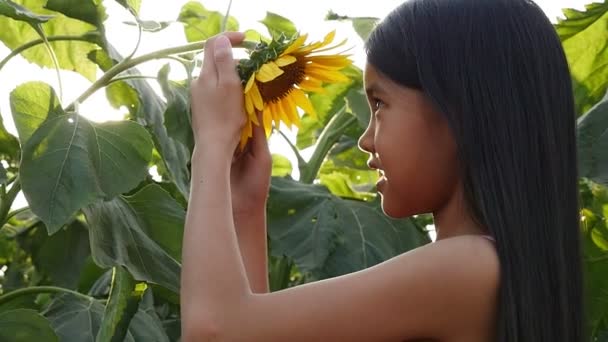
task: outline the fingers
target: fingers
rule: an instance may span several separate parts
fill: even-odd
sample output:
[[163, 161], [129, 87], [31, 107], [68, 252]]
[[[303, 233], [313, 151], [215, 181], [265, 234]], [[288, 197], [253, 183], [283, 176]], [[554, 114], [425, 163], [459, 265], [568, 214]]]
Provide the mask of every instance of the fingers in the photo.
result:
[[207, 79], [215, 84], [218, 79], [218, 72], [216, 67], [214, 53], [215, 55], [215, 42], [218, 37], [222, 36], [226, 37], [230, 41], [231, 45], [241, 43], [244, 39], [245, 35], [241, 32], [225, 32], [221, 34], [208, 39], [205, 44], [203, 59], [203, 63], [199, 78], [203, 78]]
[[240, 85], [239, 77], [234, 66], [234, 63], [232, 51], [232, 44], [228, 37], [222, 35], [217, 37], [213, 43], [213, 51], [217, 76], [217, 84], [220, 86], [233, 86]]

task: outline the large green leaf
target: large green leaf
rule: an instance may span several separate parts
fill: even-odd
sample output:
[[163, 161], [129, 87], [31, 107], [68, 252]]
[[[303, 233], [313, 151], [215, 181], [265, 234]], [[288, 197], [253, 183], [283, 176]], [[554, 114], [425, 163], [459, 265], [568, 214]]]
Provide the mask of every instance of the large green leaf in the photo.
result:
[[104, 7], [101, 0], [48, 0], [45, 8], [61, 13], [71, 18], [86, 22], [96, 27], [101, 33], [104, 30], [103, 23], [107, 17]]
[[97, 264], [103, 267], [122, 266], [126, 267], [136, 280], [147, 281], [164, 286], [175, 292], [179, 292], [179, 283], [181, 248], [185, 211], [169, 194], [157, 185], [149, 185], [132, 196], [121, 196], [109, 201], [100, 201], [84, 209], [87, 220], [95, 229], [89, 229], [92, 253]]
[[269, 232], [273, 255], [278, 256], [285, 255], [294, 260], [301, 272], [310, 272], [313, 278], [322, 279], [357, 271], [374, 265], [429, 242], [429, 237], [409, 220], [394, 220], [386, 217], [381, 211], [377, 202], [372, 203], [359, 201], [345, 200], [333, 195], [323, 186], [303, 184], [282, 178], [273, 178], [268, 206]]
[[80, 280], [80, 275], [86, 260], [90, 254], [90, 250], [87, 227], [81, 222], [76, 220], [60, 231], [49, 237], [43, 225], [39, 226], [32, 237], [30, 249], [31, 254], [34, 264], [40, 272], [48, 277], [53, 285], [72, 289], [76, 289]]
[[288, 19], [284, 17], [277, 14], [271, 12], [267, 12], [266, 17], [262, 20], [260, 22], [265, 25], [268, 30], [270, 34], [273, 38], [278, 38], [282, 35], [289, 38], [293, 37], [297, 32], [295, 25]]
[[[133, 189], [148, 174], [147, 165], [151, 158], [153, 144], [147, 131], [136, 123], [127, 121], [99, 123], [94, 123], [77, 114], [62, 112], [55, 94], [50, 87], [37, 83], [27, 83], [14, 90], [11, 97], [20, 99], [19, 105], [12, 104], [16, 125], [23, 125], [18, 130], [25, 133], [20, 137], [23, 147], [23, 152], [21, 164], [21, 181], [24, 194], [33, 212], [43, 220], [50, 234], [57, 232], [66, 221], [80, 209], [94, 202], [100, 198], [109, 198]], [[31, 129], [39, 122], [44, 106], [40, 105], [46, 103], [49, 115], [31, 135]], [[30, 113], [20, 111], [29, 102], [32, 108], [39, 106], [34, 117], [29, 122]], [[29, 97], [30, 90], [39, 96]]]
[[574, 82], [574, 87], [577, 110], [580, 115], [584, 113], [599, 101], [604, 95], [608, 88], [608, 38], [608, 0], [603, 2], [587, 5], [585, 11], [570, 9], [564, 10], [565, 19], [559, 20], [555, 27], [561, 39], [570, 65], [570, 69]]
[[[88, 52], [97, 48], [96, 43], [103, 44], [92, 35], [88, 35], [91, 41], [56, 41], [50, 43], [58, 59], [60, 68], [78, 72], [91, 81], [95, 81], [97, 68], [87, 57]], [[18, 0], [19, 4], [34, 12], [43, 15], [55, 15], [46, 22], [41, 24], [43, 30], [47, 36], [67, 35], [74, 36], [82, 36], [96, 29], [94, 25], [68, 17], [64, 15], [44, 8], [48, 0]], [[0, 16], [0, 39], [9, 49], [14, 49], [28, 42], [39, 39], [39, 35], [29, 22], [14, 20], [4, 16]], [[48, 52], [44, 46], [40, 45], [26, 50], [22, 54], [28, 61], [48, 68], [54, 68], [54, 64]]]
[[0, 15], [9, 17], [15, 20], [22, 21], [27, 23], [33, 26], [44, 23], [53, 18], [53, 16], [44, 15], [40, 15], [33, 13], [26, 8], [12, 1], [8, 0], [0, 0]]
[[169, 63], [159, 70], [158, 80], [164, 95], [167, 100], [167, 106], [164, 115], [164, 121], [169, 137], [181, 142], [192, 153], [194, 146], [194, 140], [191, 122], [190, 103], [190, 91], [184, 83], [180, 83], [169, 80], [168, 77], [170, 70]]
[[50, 342], [59, 341], [57, 336], [51, 327], [48, 320], [35, 311], [26, 309], [18, 309], [7, 311], [0, 313], [0, 341], [23, 342], [33, 342], [37, 341]]
[[[125, 106], [129, 109], [131, 116], [148, 129], [154, 137], [154, 143], [162, 158], [164, 165], [169, 172], [170, 181], [174, 182], [184, 198], [189, 198], [189, 180], [190, 176], [188, 166], [190, 155], [188, 148], [178, 141], [170, 137], [164, 122], [164, 115], [167, 104], [160, 98], [146, 81], [140, 80], [129, 80], [127, 81], [114, 83], [118, 86], [107, 89], [107, 96], [114, 107]], [[111, 57], [101, 50], [97, 50], [89, 56], [105, 71], [122, 58], [112, 46], [108, 46]], [[125, 75], [141, 75], [136, 69], [130, 69]]]
[[603, 100], [595, 106], [585, 115], [578, 120], [577, 128], [578, 140], [579, 172], [581, 176], [589, 178], [597, 182], [608, 186], [608, 92]]
[[[209, 11], [199, 2], [195, 1], [191, 1], [182, 6], [178, 19], [178, 21], [184, 24], [184, 30], [187, 40], [190, 42], [205, 40], [217, 34], [221, 33], [221, 27], [224, 20], [224, 14], [217, 11]], [[239, 27], [237, 20], [231, 16], [228, 19], [226, 26], [226, 31], [238, 31]]]
[[608, 330], [608, 287], [608, 251], [608, 228], [606, 219], [608, 218], [608, 189], [599, 185], [588, 182], [581, 182], [581, 195], [583, 208], [582, 215], [582, 227], [585, 264], [585, 271], [587, 306], [588, 313], [587, 318], [588, 328], [592, 335], [596, 335], [603, 330]]
[[[63, 294], [56, 297], [45, 311], [44, 314], [51, 323], [61, 342], [94, 342], [102, 322], [104, 311], [104, 305], [99, 301], [91, 297], [77, 296], [70, 294]], [[145, 310], [140, 308], [133, 318], [129, 327], [129, 330], [124, 340], [126, 342], [138, 342], [142, 341], [151, 342], [168, 342], [168, 338], [164, 332], [158, 318], [153, 311]]]

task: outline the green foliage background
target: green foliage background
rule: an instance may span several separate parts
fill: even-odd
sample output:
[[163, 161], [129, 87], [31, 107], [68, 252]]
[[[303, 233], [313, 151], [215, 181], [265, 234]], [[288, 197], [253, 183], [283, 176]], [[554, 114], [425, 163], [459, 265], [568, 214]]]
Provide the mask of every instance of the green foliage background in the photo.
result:
[[[19, 137], [11, 136], [0, 122], [0, 175], [0, 269], [5, 270], [0, 278], [0, 341], [179, 341], [179, 282], [182, 232], [189, 188], [189, 160], [193, 145], [190, 123], [188, 81], [169, 80], [169, 65], [159, 70], [157, 78], [165, 99], [157, 95], [135, 67], [146, 61], [173, 56], [190, 75], [197, 64], [195, 52], [200, 51], [201, 41], [226, 29], [240, 29], [237, 20], [192, 1], [183, 6], [178, 18], [189, 44], [142, 55], [120, 56], [105, 35], [103, 23], [107, 16], [102, 0], [0, 0], [0, 40], [13, 51], [0, 61], [0, 70], [17, 54], [40, 66], [76, 71], [93, 83], [74, 103], [60, 103], [56, 90], [39, 81], [22, 84], [7, 95]], [[268, 231], [271, 290], [275, 290], [360, 270], [430, 242], [425, 226], [432, 221], [427, 215], [401, 221], [385, 218], [374, 194], [375, 173], [367, 169], [366, 158], [355, 144], [370, 117], [363, 92], [361, 70], [353, 66], [345, 71], [351, 79], [350, 83], [327, 85], [325, 94], [310, 97], [320, 118], [317, 122], [305, 114], [295, 142], [288, 141], [299, 162], [293, 166], [285, 156], [274, 155], [273, 178], [268, 206]], [[608, 341], [608, 95], [608, 1], [589, 5], [586, 11], [565, 10], [566, 18], [555, 25], [570, 62], [579, 117], [578, 125], [582, 234], [584, 240], [589, 309], [588, 325], [594, 341]], [[102, 89], [111, 105], [130, 109], [127, 117], [117, 122], [95, 123], [80, 115], [77, 105]], [[141, 20], [138, 15], [141, 0], [115, 0], [135, 17], [133, 23], [142, 31], [158, 32], [172, 23]], [[262, 21], [271, 35], [297, 30], [289, 20], [270, 12]], [[373, 27], [376, 18], [350, 18], [330, 13], [327, 20], [350, 20], [356, 33], [365, 37]], [[22, 189], [29, 207], [11, 211], [14, 199]], [[300, 150], [314, 145], [314, 153], [308, 161], [300, 156]], [[162, 180], [154, 180], [147, 171], [156, 165]], [[246, 31], [251, 40], [264, 36], [256, 31]], [[290, 178], [294, 166], [300, 171], [300, 180]], [[98, 68], [106, 72], [97, 79]]]

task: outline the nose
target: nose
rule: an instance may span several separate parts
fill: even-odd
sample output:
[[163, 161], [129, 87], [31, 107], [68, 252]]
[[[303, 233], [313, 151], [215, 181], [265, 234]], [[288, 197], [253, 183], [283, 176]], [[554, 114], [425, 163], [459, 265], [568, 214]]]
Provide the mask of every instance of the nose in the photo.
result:
[[370, 153], [374, 154], [373, 145], [373, 136], [371, 133], [371, 124], [370, 124], [360, 137], [358, 141], [358, 148], [364, 152]]

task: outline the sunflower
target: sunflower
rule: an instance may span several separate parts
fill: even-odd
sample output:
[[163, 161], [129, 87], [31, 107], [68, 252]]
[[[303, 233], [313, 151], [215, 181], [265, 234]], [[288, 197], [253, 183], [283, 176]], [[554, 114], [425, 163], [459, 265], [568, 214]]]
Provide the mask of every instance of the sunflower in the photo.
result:
[[[241, 134], [240, 146], [241, 150], [252, 135], [253, 124], [260, 125], [256, 112], [260, 111], [262, 115], [262, 123], [267, 136], [270, 136], [273, 121], [277, 128], [282, 121], [290, 128], [294, 125], [300, 128], [300, 119], [297, 109], [299, 107], [311, 116], [316, 117], [316, 112], [306, 93], [323, 93], [323, 84], [330, 82], [345, 82], [349, 80], [340, 70], [352, 64], [347, 55], [339, 54], [318, 54], [344, 45], [345, 41], [328, 48], [335, 38], [335, 30], [326, 35], [323, 41], [306, 44], [307, 35], [296, 36], [292, 39], [282, 41], [279, 39], [268, 44], [263, 44], [251, 54], [251, 60], [241, 66], [241, 77], [246, 81], [244, 89], [245, 108], [248, 118], [246, 125]], [[250, 71], [242, 71], [249, 67]]]

